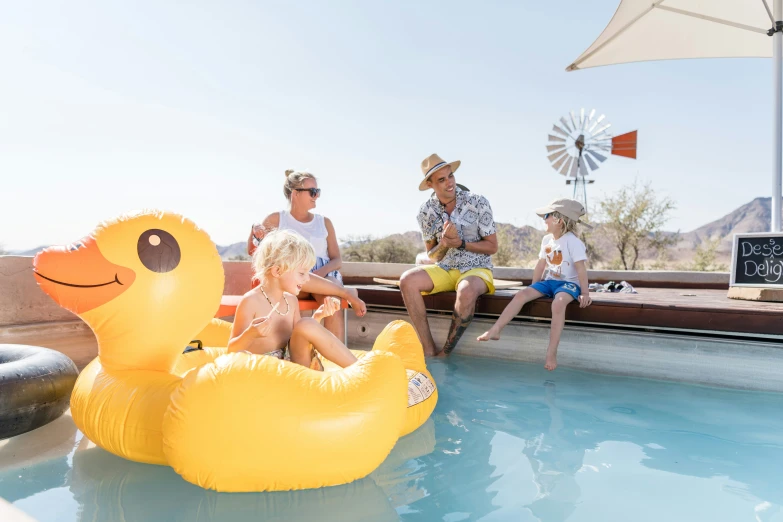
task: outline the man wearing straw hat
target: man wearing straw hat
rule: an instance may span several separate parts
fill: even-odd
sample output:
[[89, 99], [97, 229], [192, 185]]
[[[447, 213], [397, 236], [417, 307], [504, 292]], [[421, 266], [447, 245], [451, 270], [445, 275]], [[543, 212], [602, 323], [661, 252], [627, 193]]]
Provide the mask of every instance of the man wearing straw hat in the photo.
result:
[[[477, 298], [484, 293], [494, 293], [491, 256], [498, 250], [495, 223], [490, 205], [485, 197], [465, 190], [457, 186], [454, 173], [460, 165], [460, 161], [446, 162], [435, 153], [422, 161], [421, 168], [424, 177], [419, 186], [420, 191], [433, 190], [431, 197], [420, 207], [418, 219], [428, 256], [435, 264], [413, 268], [401, 276], [400, 287], [407, 310], [421, 342], [426, 356], [449, 355], [472, 320]], [[428, 323], [424, 301], [422, 295], [426, 295], [456, 290], [457, 295], [451, 324], [446, 342], [441, 350], [437, 350]]]

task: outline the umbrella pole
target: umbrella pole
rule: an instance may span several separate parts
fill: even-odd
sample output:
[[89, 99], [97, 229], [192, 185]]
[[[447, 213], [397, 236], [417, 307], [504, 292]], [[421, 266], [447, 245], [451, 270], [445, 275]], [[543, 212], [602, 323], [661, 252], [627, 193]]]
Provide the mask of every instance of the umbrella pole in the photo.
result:
[[[777, 31], [772, 35], [773, 48], [774, 104], [775, 109], [774, 116], [774, 165], [771, 207], [771, 232], [781, 232], [781, 201], [783, 197], [783, 114], [783, 35], [782, 31]], [[783, 0], [774, 0], [773, 16], [776, 22], [783, 20]]]

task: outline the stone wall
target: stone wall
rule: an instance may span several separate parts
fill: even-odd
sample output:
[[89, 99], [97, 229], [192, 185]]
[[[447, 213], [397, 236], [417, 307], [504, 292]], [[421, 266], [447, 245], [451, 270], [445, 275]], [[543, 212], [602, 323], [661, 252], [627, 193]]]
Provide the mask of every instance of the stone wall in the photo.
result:
[[79, 321], [78, 317], [58, 305], [39, 288], [32, 270], [32, 257], [10, 256], [0, 256], [0, 327], [14, 325], [60, 321]]
[[[0, 327], [6, 326], [61, 321], [78, 321], [77, 317], [56, 304], [40, 290], [32, 272], [32, 257], [14, 256], [0, 256]], [[627, 281], [636, 286], [667, 286], [685, 288], [728, 288], [729, 273], [644, 271], [588, 271], [589, 281]], [[414, 265], [375, 263], [344, 263], [341, 271], [347, 283], [371, 283], [373, 277], [398, 279], [402, 273]], [[250, 289], [251, 267], [248, 261], [224, 261], [225, 282], [224, 295], [241, 295]], [[526, 269], [501, 267], [494, 270], [496, 278], [529, 282], [532, 277], [532, 269]]]

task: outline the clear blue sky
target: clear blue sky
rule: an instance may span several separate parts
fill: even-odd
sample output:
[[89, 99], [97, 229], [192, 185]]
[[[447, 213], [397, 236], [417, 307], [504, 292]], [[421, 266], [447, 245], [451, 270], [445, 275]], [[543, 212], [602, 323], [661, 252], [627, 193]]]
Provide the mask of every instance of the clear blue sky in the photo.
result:
[[638, 178], [678, 202], [668, 228], [687, 231], [723, 215], [757, 196], [770, 196], [772, 145], [771, 61], [760, 59], [708, 60], [633, 64], [566, 73], [565, 68], [597, 37], [611, 17], [619, 1], [357, 1], [98, 2], [70, 1], [8, 3], [0, 20], [0, 195], [0, 243], [10, 250], [72, 241], [91, 231], [99, 221], [136, 208], [152, 207], [173, 210], [193, 219], [221, 245], [246, 239], [251, 223], [284, 206], [281, 187], [285, 168], [308, 169], [317, 174], [323, 191], [318, 210], [333, 220], [339, 237], [415, 230], [417, 208], [428, 195], [417, 191], [420, 161], [434, 151], [448, 160], [462, 159], [457, 180], [489, 198], [498, 221], [541, 226], [532, 209], [571, 192], [549, 165], [545, 149], [547, 133], [555, 119], [582, 106], [606, 114], [616, 133], [639, 129], [639, 161], [614, 157], [598, 171], [588, 196], [591, 200]]

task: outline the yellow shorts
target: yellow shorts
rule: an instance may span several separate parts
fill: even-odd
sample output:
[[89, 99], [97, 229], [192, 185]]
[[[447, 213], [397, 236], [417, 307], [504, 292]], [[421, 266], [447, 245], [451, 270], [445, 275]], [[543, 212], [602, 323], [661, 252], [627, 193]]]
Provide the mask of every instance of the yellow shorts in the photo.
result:
[[488, 290], [487, 294], [494, 294], [495, 289], [493, 276], [491, 270], [486, 268], [477, 268], [462, 272], [457, 269], [446, 270], [436, 265], [426, 265], [421, 268], [428, 274], [434, 285], [433, 290], [429, 292], [421, 292], [423, 295], [427, 295], [451, 291], [455, 291], [460, 281], [470, 276], [476, 276], [482, 279], [486, 283]]

